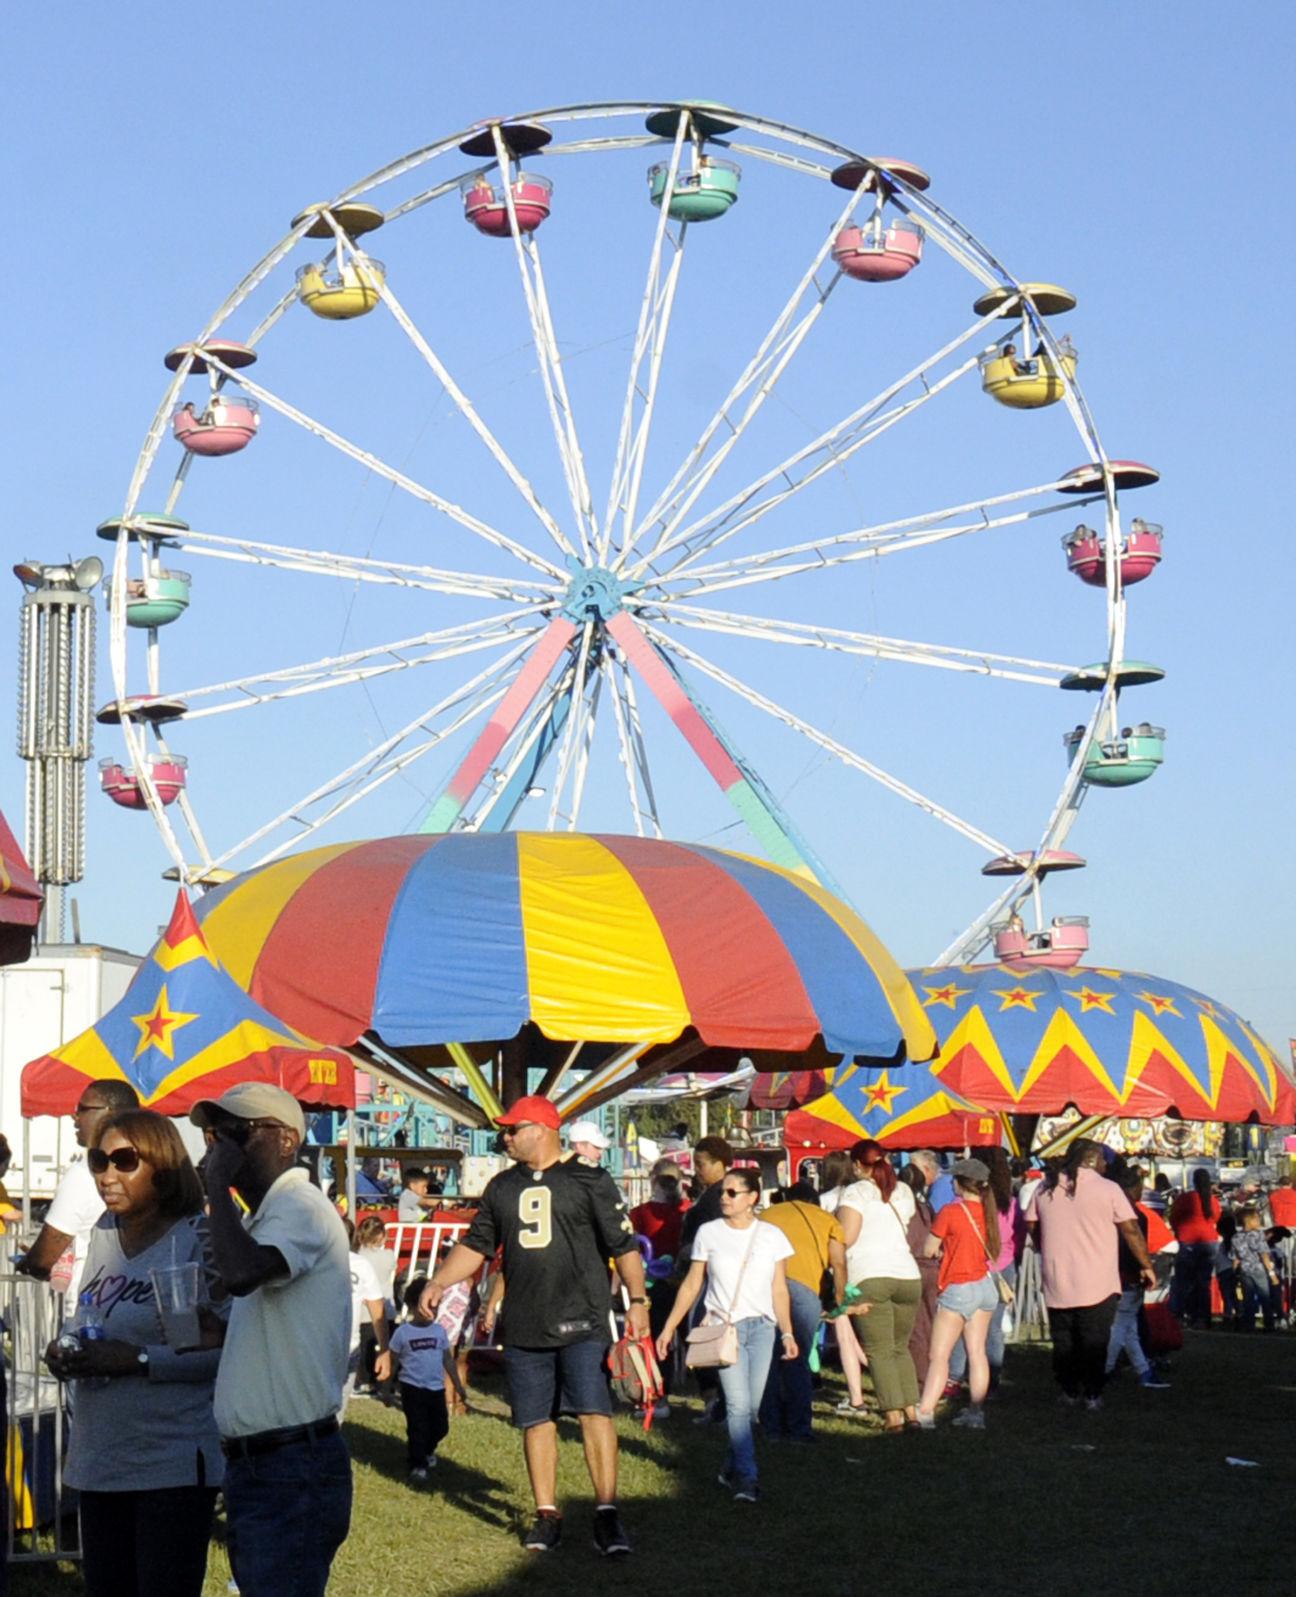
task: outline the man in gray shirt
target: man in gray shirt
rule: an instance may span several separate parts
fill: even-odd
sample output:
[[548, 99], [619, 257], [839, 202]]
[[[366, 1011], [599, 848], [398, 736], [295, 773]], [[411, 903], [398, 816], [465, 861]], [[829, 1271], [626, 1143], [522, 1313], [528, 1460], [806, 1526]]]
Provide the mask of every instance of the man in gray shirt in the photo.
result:
[[[210, 1209], [210, 1235], [216, 1270], [234, 1300], [216, 1384], [215, 1415], [227, 1464], [224, 1491], [232, 1542], [231, 1559], [241, 1597], [323, 1597], [334, 1555], [349, 1530], [352, 1490], [350, 1463], [337, 1418], [347, 1371], [351, 1324], [350, 1252], [341, 1218], [297, 1162], [306, 1127], [301, 1108], [289, 1094], [268, 1084], [245, 1083], [194, 1107], [190, 1116], [209, 1136], [205, 1170]], [[244, 1220], [230, 1190], [236, 1187], [250, 1211]]]

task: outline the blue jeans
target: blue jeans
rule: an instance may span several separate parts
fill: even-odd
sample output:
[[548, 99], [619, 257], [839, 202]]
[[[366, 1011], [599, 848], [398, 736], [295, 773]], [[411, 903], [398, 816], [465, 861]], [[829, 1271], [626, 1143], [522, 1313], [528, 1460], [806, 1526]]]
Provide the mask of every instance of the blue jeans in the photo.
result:
[[1180, 1244], [1176, 1260], [1171, 1292], [1172, 1308], [1181, 1318], [1209, 1325], [1211, 1317], [1211, 1287], [1218, 1251], [1218, 1243]]
[[352, 1499], [350, 1459], [340, 1433], [250, 1456], [228, 1459], [224, 1487], [232, 1569], [242, 1597], [323, 1597], [333, 1558], [348, 1534]]
[[777, 1328], [772, 1321], [752, 1316], [735, 1322], [738, 1335], [738, 1359], [734, 1365], [721, 1367], [718, 1372], [725, 1399], [729, 1446], [724, 1467], [726, 1473], [741, 1481], [756, 1481], [757, 1471], [751, 1424], [759, 1408], [765, 1388]]
[[1109, 1340], [1106, 1361], [1106, 1373], [1111, 1374], [1115, 1368], [1121, 1351], [1125, 1351], [1136, 1374], [1141, 1377], [1147, 1373], [1150, 1366], [1139, 1337], [1139, 1314], [1144, 1302], [1142, 1283], [1122, 1288]]
[[812, 1382], [809, 1357], [820, 1322], [821, 1307], [817, 1294], [802, 1283], [789, 1278], [788, 1284], [793, 1332], [798, 1346], [798, 1357], [794, 1360], [783, 1360], [781, 1342], [775, 1342], [760, 1408], [760, 1422], [765, 1435], [772, 1438], [784, 1436], [805, 1439], [812, 1434]]
[[[992, 1385], [996, 1384], [1004, 1361], [1005, 1343], [1003, 1325], [1008, 1305], [999, 1300], [996, 1287], [994, 1309], [987, 1337], [986, 1351], [991, 1373]], [[961, 1336], [951, 1355], [949, 1375], [950, 1380], [962, 1381], [965, 1377], [967, 1365], [966, 1349]], [[1017, 1266], [1011, 1261], [1000, 1273], [1010, 1286], [1016, 1286]]]

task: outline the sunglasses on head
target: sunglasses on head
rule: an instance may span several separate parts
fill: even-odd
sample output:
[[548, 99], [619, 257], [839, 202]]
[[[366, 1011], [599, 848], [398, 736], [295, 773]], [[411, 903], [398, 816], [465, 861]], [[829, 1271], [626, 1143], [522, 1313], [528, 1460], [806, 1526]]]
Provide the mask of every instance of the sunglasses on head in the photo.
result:
[[130, 1173], [138, 1170], [142, 1158], [136, 1148], [127, 1146], [108, 1152], [98, 1148], [93, 1148], [87, 1151], [87, 1165], [92, 1174], [99, 1175], [106, 1173], [110, 1166], [121, 1173]]

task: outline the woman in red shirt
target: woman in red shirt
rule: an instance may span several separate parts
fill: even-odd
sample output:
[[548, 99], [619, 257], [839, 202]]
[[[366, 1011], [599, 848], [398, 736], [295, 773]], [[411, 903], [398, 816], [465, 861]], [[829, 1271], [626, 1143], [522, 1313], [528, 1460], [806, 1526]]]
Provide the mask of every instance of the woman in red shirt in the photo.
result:
[[1220, 1203], [1212, 1196], [1210, 1172], [1202, 1166], [1193, 1172], [1192, 1191], [1179, 1194], [1171, 1204], [1168, 1219], [1179, 1245], [1171, 1291], [1171, 1310], [1191, 1323], [1209, 1329], [1211, 1314], [1211, 1286], [1219, 1248]]
[[999, 1295], [990, 1265], [1001, 1249], [997, 1208], [989, 1187], [990, 1171], [985, 1162], [971, 1157], [953, 1164], [955, 1198], [937, 1213], [925, 1251], [930, 1256], [940, 1255], [939, 1294], [931, 1333], [929, 1365], [917, 1413], [917, 1423], [922, 1430], [935, 1428], [934, 1410], [947, 1382], [951, 1352], [961, 1336], [967, 1352], [970, 1404], [955, 1417], [954, 1425], [984, 1429], [984, 1401], [991, 1379], [985, 1344]]

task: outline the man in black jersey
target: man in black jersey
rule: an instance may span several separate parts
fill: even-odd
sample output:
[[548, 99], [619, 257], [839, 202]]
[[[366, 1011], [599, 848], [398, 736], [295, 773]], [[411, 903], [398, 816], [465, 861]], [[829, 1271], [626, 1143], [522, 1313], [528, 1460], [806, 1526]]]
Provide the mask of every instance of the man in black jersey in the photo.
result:
[[518, 1099], [498, 1120], [513, 1168], [494, 1177], [485, 1189], [478, 1214], [465, 1236], [435, 1271], [422, 1298], [422, 1312], [432, 1317], [445, 1288], [470, 1278], [502, 1245], [507, 1304], [502, 1323], [513, 1420], [521, 1430], [537, 1517], [523, 1544], [536, 1552], [558, 1547], [562, 1521], [556, 1505], [557, 1417], [560, 1411], [579, 1415], [586, 1461], [596, 1498], [594, 1542], [602, 1554], [627, 1554], [631, 1548], [616, 1511], [617, 1449], [606, 1363], [611, 1338], [609, 1256], [630, 1294], [629, 1328], [636, 1337], [650, 1334], [643, 1267], [624, 1200], [609, 1173], [579, 1158], [564, 1160], [558, 1132], [559, 1116], [553, 1102], [537, 1095]]

